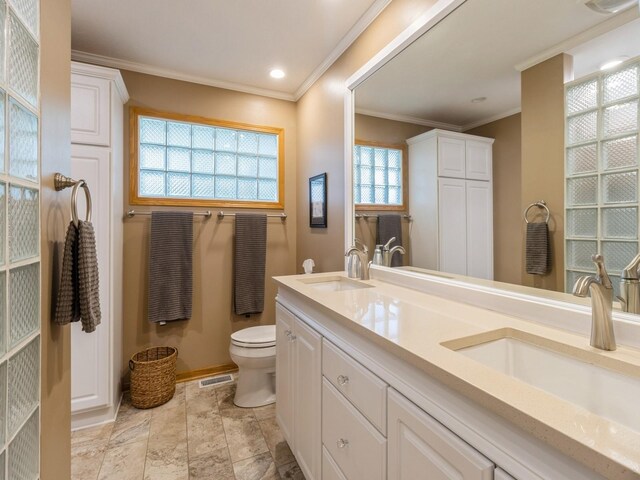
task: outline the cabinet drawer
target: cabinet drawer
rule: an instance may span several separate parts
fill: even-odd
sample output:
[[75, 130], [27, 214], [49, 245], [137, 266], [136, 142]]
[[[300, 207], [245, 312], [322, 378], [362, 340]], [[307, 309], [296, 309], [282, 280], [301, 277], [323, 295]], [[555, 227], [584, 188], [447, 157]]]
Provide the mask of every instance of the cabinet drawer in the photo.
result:
[[359, 411], [381, 432], [386, 435], [386, 394], [387, 384], [327, 340], [323, 338], [322, 371], [324, 376], [330, 381], [333, 386], [352, 402]]
[[322, 440], [327, 450], [341, 471], [348, 480], [384, 480], [386, 476], [386, 440], [351, 404], [327, 379], [323, 377], [322, 418]]
[[77, 74], [72, 74], [71, 87], [71, 143], [105, 146], [110, 146], [110, 80]]
[[322, 450], [323, 450], [322, 473], [322, 480], [347, 480], [344, 476], [335, 462], [331, 457], [329, 453], [323, 445]]

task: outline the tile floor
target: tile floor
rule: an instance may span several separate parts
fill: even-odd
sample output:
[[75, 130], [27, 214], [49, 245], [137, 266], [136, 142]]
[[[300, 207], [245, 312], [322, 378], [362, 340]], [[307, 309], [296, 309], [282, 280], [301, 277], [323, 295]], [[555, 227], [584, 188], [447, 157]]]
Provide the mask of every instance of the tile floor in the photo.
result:
[[138, 410], [131, 406], [125, 396], [115, 423], [72, 432], [72, 480], [184, 480], [197, 479], [222, 480], [305, 480], [275, 420], [275, 405], [252, 409], [237, 408], [233, 403], [235, 384], [200, 389], [197, 381], [177, 385], [175, 397], [169, 402], [151, 410]]

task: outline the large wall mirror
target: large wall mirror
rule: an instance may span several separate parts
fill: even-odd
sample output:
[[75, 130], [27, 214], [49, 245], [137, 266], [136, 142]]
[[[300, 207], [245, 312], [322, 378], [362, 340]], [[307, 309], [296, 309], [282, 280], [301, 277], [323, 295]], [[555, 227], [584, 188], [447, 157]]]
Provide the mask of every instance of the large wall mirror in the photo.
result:
[[591, 253], [602, 252], [618, 296], [621, 272], [639, 251], [639, 150], [640, 14], [637, 2], [620, 0], [617, 10], [605, 14], [588, 3], [612, 3], [569, 0], [465, 0], [353, 89], [353, 114], [352, 177], [353, 211], [346, 231], [373, 250], [394, 236], [399, 239], [388, 246], [401, 245], [389, 266], [466, 279], [538, 288], [545, 296], [568, 301], [582, 301], [569, 294], [577, 276], [594, 272]]

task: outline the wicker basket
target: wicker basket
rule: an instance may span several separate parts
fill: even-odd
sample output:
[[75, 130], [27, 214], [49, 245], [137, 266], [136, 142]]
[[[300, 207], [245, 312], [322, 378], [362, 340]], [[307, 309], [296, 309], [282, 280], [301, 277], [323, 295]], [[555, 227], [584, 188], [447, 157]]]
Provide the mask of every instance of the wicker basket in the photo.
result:
[[173, 347], [153, 347], [134, 354], [128, 364], [131, 371], [131, 402], [134, 407], [142, 409], [152, 408], [163, 404], [172, 399], [175, 392], [177, 349]]

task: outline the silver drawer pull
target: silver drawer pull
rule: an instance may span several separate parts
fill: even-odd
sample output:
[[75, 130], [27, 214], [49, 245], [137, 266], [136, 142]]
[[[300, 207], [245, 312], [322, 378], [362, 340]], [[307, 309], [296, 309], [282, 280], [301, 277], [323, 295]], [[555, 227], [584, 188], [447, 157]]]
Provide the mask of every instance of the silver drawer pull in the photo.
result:
[[291, 342], [295, 341], [297, 337], [295, 336], [297, 335], [290, 334], [289, 337], [289, 341]]
[[349, 377], [345, 375], [340, 375], [337, 377], [337, 381], [340, 386], [343, 386], [349, 383]]
[[337, 447], [340, 449], [342, 449], [349, 445], [349, 441], [346, 439], [342, 439], [342, 438], [337, 441]]
[[287, 337], [290, 337], [292, 333], [292, 331], [290, 330], [285, 330], [284, 333]]

